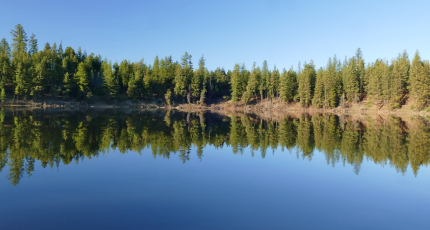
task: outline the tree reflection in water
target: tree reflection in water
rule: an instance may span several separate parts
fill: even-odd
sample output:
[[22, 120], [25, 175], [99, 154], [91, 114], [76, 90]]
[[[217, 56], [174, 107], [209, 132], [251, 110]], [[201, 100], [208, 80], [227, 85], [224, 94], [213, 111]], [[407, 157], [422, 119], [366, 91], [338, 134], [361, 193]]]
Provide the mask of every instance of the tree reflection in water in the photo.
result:
[[13, 185], [17, 185], [23, 175], [31, 176], [36, 163], [46, 167], [59, 167], [60, 162], [66, 165], [102, 155], [113, 149], [122, 153], [135, 152], [142, 154], [143, 149], [150, 149], [154, 157], [170, 158], [175, 153], [183, 163], [196, 155], [201, 161], [204, 157], [204, 147], [208, 145], [218, 148], [231, 147], [233, 154], [245, 154], [260, 155], [263, 159], [269, 151], [273, 151], [280, 147], [283, 151], [297, 149], [300, 157], [311, 160], [316, 149], [324, 154], [328, 164], [334, 166], [339, 163], [352, 165], [356, 174], [360, 172], [360, 166], [365, 158], [381, 165], [392, 165], [398, 172], [405, 173], [409, 163], [416, 176], [420, 167], [429, 163], [430, 145], [430, 129], [427, 121], [423, 118], [416, 118], [407, 123], [400, 118], [392, 117], [377, 119], [354, 120], [327, 114], [286, 116], [282, 119], [267, 121], [251, 115], [225, 117], [209, 113], [184, 113], [171, 111], [141, 112], [96, 111], [78, 112], [8, 111], [2, 110], [0, 116], [1, 127], [0, 134], [0, 171], [9, 168], [8, 177]]

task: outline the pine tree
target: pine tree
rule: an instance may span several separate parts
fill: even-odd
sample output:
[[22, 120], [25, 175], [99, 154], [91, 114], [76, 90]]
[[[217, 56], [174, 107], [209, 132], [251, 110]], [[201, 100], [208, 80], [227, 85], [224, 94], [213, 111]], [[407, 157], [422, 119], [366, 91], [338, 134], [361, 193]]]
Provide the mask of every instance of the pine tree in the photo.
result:
[[31, 55], [33, 55], [37, 53], [38, 51], [38, 44], [37, 39], [36, 39], [34, 34], [32, 34], [32, 36], [30, 38], [30, 48], [28, 53]]
[[23, 66], [22, 62], [18, 62], [15, 72], [15, 95], [21, 96], [19, 95], [25, 95], [26, 92], [27, 94], [27, 85], [25, 69]]
[[323, 83], [324, 70], [321, 68], [320, 68], [317, 73], [316, 78], [314, 95], [312, 101], [312, 105], [316, 108], [322, 108], [324, 105], [324, 81]]
[[148, 97], [152, 97], [152, 90], [153, 86], [152, 75], [151, 66], [147, 66], [149, 67], [145, 69], [145, 73], [143, 77], [143, 81], [144, 89], [142, 93], [144, 96]]
[[268, 67], [267, 61], [266, 60], [263, 62], [262, 73], [260, 84], [260, 88], [259, 86], [261, 98], [262, 101], [265, 98], [267, 98], [267, 93], [268, 87], [270, 80], [270, 73]]
[[241, 95], [240, 94], [240, 69], [239, 64], [236, 64], [233, 71], [231, 81], [231, 93], [232, 101], [236, 103]]
[[64, 75], [63, 82], [63, 90], [62, 95], [63, 93], [63, 98], [67, 99], [70, 98], [74, 90], [75, 82], [75, 80], [73, 79], [67, 71]]
[[269, 88], [269, 97], [272, 99], [278, 96], [279, 92], [279, 88], [280, 74], [278, 70], [276, 69], [276, 65], [273, 70], [270, 77]]
[[359, 81], [358, 64], [358, 63], [355, 57], [353, 57], [348, 60], [349, 61], [345, 60], [344, 62], [342, 70], [342, 74], [343, 90], [344, 93], [347, 101], [352, 102], [357, 102], [359, 98], [359, 90], [360, 85]]
[[0, 43], [0, 83], [3, 87], [6, 83], [11, 82], [12, 82], [12, 67], [10, 61], [11, 56], [10, 49], [10, 48], [6, 40], [6, 39], [3, 38]]
[[323, 77], [324, 87], [324, 107], [328, 108], [332, 108], [337, 106], [339, 102], [339, 98], [341, 87], [341, 86], [340, 63], [336, 57], [336, 55], [333, 59], [329, 58], [329, 59], [326, 70], [324, 73]]
[[31, 94], [34, 98], [38, 98], [42, 93], [45, 88], [43, 88], [47, 85], [46, 80], [46, 79], [50, 73], [49, 74], [50, 67], [48, 62], [49, 58], [44, 55], [46, 54], [42, 52], [35, 55], [33, 55], [33, 67], [32, 86], [32, 90]]
[[119, 68], [119, 80], [122, 90], [122, 92], [127, 92], [127, 91], [129, 80], [131, 77], [133, 71], [132, 70], [132, 65], [126, 60], [124, 60], [120, 63]]
[[102, 62], [102, 66], [103, 84], [107, 92], [106, 93], [112, 97], [114, 98], [116, 95], [118, 91], [119, 85], [118, 79], [116, 78], [112, 69], [112, 63], [106, 59]]
[[390, 108], [399, 108], [404, 101], [401, 101], [407, 93], [407, 83], [409, 76], [409, 70], [410, 62], [408, 58], [408, 54], [404, 50], [403, 54], [398, 54], [400, 55], [396, 59], [392, 61], [392, 70], [390, 78], [391, 83], [390, 92], [390, 97], [391, 101]]
[[79, 87], [79, 91], [84, 95], [82, 96], [86, 96], [86, 95], [89, 90], [89, 80], [87, 72], [85, 66], [83, 62], [80, 62], [78, 66], [77, 71], [75, 75], [76, 80]]
[[355, 58], [357, 62], [357, 76], [359, 83], [359, 94], [360, 100], [364, 98], [365, 92], [366, 73], [365, 62], [362, 56], [363, 56], [362, 52], [360, 48], [358, 48], [356, 52]]
[[[377, 104], [380, 104], [380, 100], [385, 98], [384, 96], [386, 92], [387, 91], [383, 89], [383, 82], [385, 77], [384, 77], [386, 73], [386, 68], [389, 68], [384, 61], [383, 61], [379, 59], [375, 62], [368, 66], [367, 70], [366, 87], [365, 89], [370, 100], [372, 101], [376, 101]], [[385, 86], [384, 88], [386, 89], [389, 87]]]
[[196, 99], [196, 98], [200, 98], [203, 85], [202, 84], [204, 76], [205, 68], [205, 60], [203, 56], [202, 56], [199, 61], [199, 69], [195, 72], [193, 73], [191, 81], [191, 96]]
[[19, 23], [18, 25], [16, 25], [15, 29], [11, 31], [12, 37], [13, 37], [12, 50], [12, 56], [15, 58], [21, 54], [21, 53], [25, 53], [27, 50], [27, 41], [28, 41], [26, 33], [23, 28]]
[[384, 105], [390, 103], [392, 86], [391, 83], [392, 83], [390, 78], [391, 76], [391, 69], [388, 63], [388, 61], [384, 61], [384, 62], [381, 79], [381, 89], [382, 87], [381, 97], [384, 101]]
[[246, 91], [246, 96], [243, 97], [242, 100], [245, 104], [246, 103], [254, 96], [256, 99], [257, 97], [257, 93], [259, 90], [259, 86], [261, 78], [261, 71], [259, 67], [256, 67], [256, 63], [254, 62], [250, 75], [247, 86]]
[[186, 86], [187, 82], [186, 77], [183, 73], [185, 72], [182, 69], [181, 65], [177, 65], [176, 67], [174, 83], [175, 83], [174, 91], [175, 95], [179, 96], [180, 97], [185, 97], [186, 95]]
[[280, 81], [280, 94], [282, 101], [287, 102], [292, 102], [297, 94], [298, 85], [297, 82], [297, 73], [293, 70], [292, 66], [288, 71], [288, 73], [284, 68]]
[[0, 42], [0, 54], [4, 54], [9, 57], [11, 57], [11, 52], [10, 47], [8, 43], [4, 37]]
[[64, 53], [64, 57], [62, 61], [62, 68], [64, 72], [62, 82], [63, 80], [63, 96], [64, 98], [68, 98], [76, 96], [79, 89], [77, 85], [77, 81], [75, 78], [75, 73], [77, 72], [77, 68], [79, 63], [74, 51], [72, 47], [67, 47]]
[[298, 77], [298, 93], [300, 101], [300, 104], [304, 107], [308, 107], [311, 103], [311, 101], [313, 97], [313, 92], [315, 83], [316, 73], [313, 62], [312, 60], [309, 64], [305, 63], [304, 68], [300, 73]]
[[186, 96], [189, 103], [191, 102], [191, 95], [190, 90], [191, 86], [190, 86], [192, 75], [193, 77], [193, 70], [192, 59], [191, 61], [192, 56], [185, 52], [181, 59], [181, 68], [177, 68], [176, 70], [175, 79], [175, 94], [181, 97], [185, 97]]
[[415, 54], [414, 58], [410, 67], [410, 74], [409, 78], [410, 80], [410, 84], [409, 91], [410, 89], [411, 98], [415, 101], [416, 105], [419, 109], [423, 108], [429, 101], [429, 86], [430, 86], [428, 70], [422, 61], [418, 51]]

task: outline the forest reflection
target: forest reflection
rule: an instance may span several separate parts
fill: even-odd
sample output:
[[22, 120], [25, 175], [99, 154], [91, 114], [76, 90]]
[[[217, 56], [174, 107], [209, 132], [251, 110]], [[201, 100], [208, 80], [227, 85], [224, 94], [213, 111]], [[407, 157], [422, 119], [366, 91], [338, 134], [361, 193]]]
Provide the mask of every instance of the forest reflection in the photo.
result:
[[344, 164], [351, 164], [356, 174], [360, 172], [360, 165], [366, 159], [382, 165], [392, 165], [398, 172], [405, 173], [409, 163], [416, 176], [420, 167], [428, 165], [430, 153], [430, 126], [426, 119], [417, 117], [406, 122], [400, 118], [394, 117], [376, 119], [354, 120], [327, 114], [317, 114], [312, 116], [305, 114], [290, 116], [274, 121], [264, 120], [252, 115], [246, 115], [227, 117], [209, 113], [183, 113], [170, 111], [146, 112], [131, 111], [127, 112], [98, 111], [76, 112], [10, 111], [1, 110], [0, 115], [1, 128], [0, 133], [0, 172], [5, 173], [13, 185], [17, 185], [22, 176], [31, 176], [36, 162], [44, 167], [59, 167], [61, 161], [65, 165], [102, 155], [113, 149], [122, 153], [135, 152], [142, 154], [144, 149], [149, 149], [155, 157], [171, 158], [174, 154], [185, 163], [193, 156], [202, 160], [204, 147], [209, 145], [219, 149], [228, 146], [234, 154], [246, 154], [259, 155], [263, 158], [278, 148], [289, 151], [304, 159], [312, 159], [313, 155], [322, 152], [329, 165]]

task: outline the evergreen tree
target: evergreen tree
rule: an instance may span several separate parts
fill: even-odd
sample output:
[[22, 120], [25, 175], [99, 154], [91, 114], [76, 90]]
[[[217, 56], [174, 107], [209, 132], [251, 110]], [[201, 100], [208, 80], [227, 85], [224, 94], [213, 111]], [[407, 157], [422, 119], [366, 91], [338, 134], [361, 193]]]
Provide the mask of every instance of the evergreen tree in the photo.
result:
[[4, 37], [0, 42], [0, 54], [4, 54], [8, 56], [9, 57], [11, 57], [11, 51], [8, 43]]
[[142, 59], [139, 63], [134, 63], [132, 70], [133, 68], [133, 73], [130, 77], [128, 82], [127, 95], [128, 97], [136, 100], [136, 99], [140, 98], [142, 94], [143, 84], [143, 78], [145, 71], [145, 66]]
[[186, 52], [185, 53], [181, 59], [181, 67], [183, 68], [177, 68], [176, 71], [177, 69], [175, 76], [175, 94], [181, 97], [185, 97], [186, 95], [188, 103], [191, 103], [191, 95], [190, 90], [191, 86], [190, 86], [192, 75], [193, 77], [193, 67], [191, 59], [193, 57]]
[[112, 69], [112, 63], [106, 59], [102, 62], [102, 71], [104, 86], [106, 90], [106, 93], [111, 97], [115, 97], [118, 91], [119, 85], [118, 79], [116, 78], [114, 73]]
[[242, 98], [243, 102], [247, 103], [253, 96], [256, 98], [257, 98], [257, 92], [259, 92], [259, 86], [261, 78], [261, 71], [259, 67], [256, 67], [256, 63], [254, 62], [249, 78], [248, 83], [246, 89], [246, 97], [244, 97]]
[[314, 95], [312, 101], [312, 105], [316, 108], [322, 108], [324, 105], [324, 80], [323, 82], [324, 71], [321, 67], [318, 71], [316, 76], [315, 89]]
[[27, 41], [28, 41], [26, 33], [23, 28], [19, 23], [18, 25], [16, 25], [15, 29], [11, 31], [12, 37], [13, 37], [12, 50], [12, 56], [15, 58], [21, 54], [26, 52], [27, 50]]
[[297, 73], [293, 70], [292, 66], [287, 72], [284, 68], [280, 81], [280, 94], [282, 101], [287, 102], [292, 102], [297, 94], [297, 90], [298, 86], [297, 81]]
[[323, 77], [324, 87], [324, 107], [328, 108], [332, 108], [337, 106], [338, 105], [341, 88], [340, 62], [338, 60], [335, 55], [333, 59], [329, 58], [329, 59], [326, 70], [324, 73]]
[[260, 80], [260, 85], [259, 89], [260, 89], [261, 100], [262, 100], [266, 97], [267, 99], [267, 93], [268, 85], [270, 81], [270, 73], [268, 67], [268, 65], [266, 59], [263, 63], [262, 71], [261, 82]]
[[76, 80], [78, 87], [79, 85], [79, 90], [82, 94], [83, 96], [87, 96], [86, 95], [89, 90], [89, 79], [85, 66], [86, 65], [82, 62], [80, 62], [77, 68], [77, 71], [75, 75]]
[[120, 81], [119, 81], [121, 86], [122, 92], [127, 92], [127, 91], [129, 80], [131, 77], [133, 71], [132, 70], [132, 65], [126, 60], [124, 60], [120, 63], [119, 68], [119, 73], [118, 73]]
[[6, 39], [3, 38], [0, 42], [0, 83], [3, 87], [6, 83], [11, 82], [12, 82], [12, 67], [10, 61], [11, 57], [10, 48], [6, 40]]
[[425, 63], [429, 63], [427, 62], [423, 63], [420, 56], [418, 50], [415, 54], [414, 58], [410, 67], [410, 90], [411, 98], [415, 101], [417, 108], [423, 108], [429, 102], [430, 78], [428, 71], [426, 68]]
[[388, 74], [387, 69], [388, 68], [387, 63], [379, 59], [376, 62], [369, 65], [366, 72], [367, 72], [367, 82], [365, 90], [366, 90], [368, 96], [372, 101], [376, 101], [377, 105], [381, 105], [381, 101], [379, 100], [386, 99], [387, 90], [389, 86], [387, 86], [388, 82], [384, 82], [386, 74]]
[[30, 48], [28, 53], [31, 55], [33, 55], [37, 53], [38, 51], [38, 44], [37, 39], [36, 39], [34, 34], [32, 34], [32, 36], [30, 38]]
[[365, 92], [364, 93], [366, 78], [365, 62], [362, 56], [362, 52], [360, 48], [358, 48], [356, 52], [355, 58], [357, 62], [357, 76], [359, 83], [359, 96], [361, 100], [364, 96]]
[[63, 97], [66, 98], [74, 97], [77, 93], [79, 89], [77, 84], [77, 80], [75, 78], [75, 73], [77, 72], [77, 68], [79, 63], [74, 51], [72, 47], [67, 47], [64, 53], [64, 57], [62, 61], [62, 68], [64, 72], [63, 77]]
[[239, 98], [240, 94], [240, 69], [239, 64], [236, 64], [233, 71], [232, 75], [231, 84], [231, 92], [232, 100], [233, 102], [237, 102]]
[[62, 95], [63, 93], [63, 98], [67, 99], [71, 97], [75, 87], [75, 80], [70, 75], [67, 71], [64, 75], [63, 82], [63, 90]]
[[175, 87], [174, 89], [175, 95], [179, 96], [180, 97], [185, 97], [186, 95], [186, 83], [187, 85], [186, 77], [183, 73], [185, 72], [182, 69], [181, 65], [177, 65], [176, 67], [174, 83], [175, 83]]
[[406, 96], [407, 92], [407, 83], [409, 76], [409, 70], [410, 62], [407, 54], [405, 50], [402, 54], [398, 54], [400, 55], [396, 59], [392, 61], [392, 70], [390, 78], [391, 85], [390, 90], [390, 97], [391, 101], [390, 108], [399, 108], [404, 101], [404, 97]]
[[273, 70], [270, 77], [269, 92], [269, 97], [272, 99], [278, 96], [279, 92], [279, 88], [280, 74], [278, 70], [276, 69], [276, 65]]
[[298, 77], [298, 93], [300, 101], [300, 104], [304, 107], [308, 107], [311, 103], [311, 101], [313, 97], [313, 92], [315, 84], [316, 72], [313, 62], [312, 60], [309, 64], [305, 63], [304, 68], [300, 73]]
[[151, 66], [147, 66], [149, 67], [145, 69], [145, 73], [143, 77], [143, 83], [144, 89], [142, 93], [145, 97], [152, 97], [152, 90], [153, 86], [152, 75]]
[[342, 70], [343, 91], [345, 95], [347, 101], [352, 102], [358, 102], [359, 96], [360, 84], [359, 80], [358, 63], [356, 57], [353, 57], [348, 60], [349, 61], [345, 60]]
[[21, 95], [25, 97], [28, 92], [28, 82], [26, 70], [25, 66], [22, 62], [18, 62], [15, 72], [15, 95], [21, 96]]
[[203, 77], [204, 79], [205, 65], [205, 60], [203, 56], [202, 56], [199, 61], [199, 69], [195, 72], [194, 72], [192, 76], [190, 88], [191, 92], [191, 95], [193, 99], [199, 98], [201, 96]]
[[245, 68], [244, 64], [240, 65], [236, 64], [231, 77], [231, 94], [232, 100], [233, 102], [237, 102], [242, 97], [246, 90], [247, 83], [249, 75]]

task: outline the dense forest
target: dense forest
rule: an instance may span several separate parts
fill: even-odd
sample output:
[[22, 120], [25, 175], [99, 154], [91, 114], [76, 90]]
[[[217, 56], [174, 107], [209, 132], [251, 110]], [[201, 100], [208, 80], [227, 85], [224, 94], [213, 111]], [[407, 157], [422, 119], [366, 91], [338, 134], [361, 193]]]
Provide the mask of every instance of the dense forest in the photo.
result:
[[174, 61], [171, 56], [163, 58], [156, 57], [151, 65], [143, 61], [133, 62], [125, 60], [120, 63], [110, 61], [92, 53], [88, 54], [80, 48], [76, 50], [71, 47], [63, 48], [61, 42], [59, 45], [46, 43], [43, 50], [38, 50], [39, 45], [35, 35], [28, 37], [22, 26], [18, 24], [11, 32], [12, 40], [11, 46], [4, 37], [0, 43], [0, 69], [1, 91], [0, 98], [3, 104], [7, 98], [29, 100], [52, 98], [71, 100], [86, 100], [90, 98], [124, 100], [129, 99], [151, 101], [158, 100], [170, 105], [181, 103], [212, 103], [230, 99], [234, 102], [253, 103], [265, 100], [279, 99], [286, 103], [297, 102], [305, 107], [312, 106], [316, 108], [333, 108], [338, 106], [347, 107], [353, 103], [364, 102], [391, 109], [399, 108], [410, 100], [413, 108], [422, 109], [430, 106], [430, 63], [426, 60], [422, 60], [417, 50], [411, 62], [406, 51], [390, 61], [378, 59], [370, 63], [364, 61], [360, 48], [353, 57], [341, 60], [335, 56], [329, 59], [326, 67], [317, 69], [312, 61], [298, 65], [297, 70], [292, 67], [288, 70], [269, 69], [268, 64], [265, 60], [261, 68], [254, 64], [250, 70], [243, 64], [236, 64], [232, 70], [218, 69], [209, 71], [205, 66], [205, 60], [203, 56], [199, 59], [198, 66], [194, 68], [191, 54], [185, 53], [181, 58], [180, 62]]
[[0, 110], [0, 171], [8, 169], [8, 177], [15, 186], [23, 175], [32, 176], [37, 161], [44, 167], [59, 167], [61, 162], [66, 165], [103, 155], [113, 149], [125, 154], [129, 152], [143, 154], [151, 154], [155, 157], [178, 158], [185, 163], [194, 156], [204, 161], [204, 147], [209, 145], [218, 148], [230, 147], [234, 154], [259, 154], [263, 159], [269, 153], [279, 148], [304, 159], [312, 159], [315, 154], [324, 154], [328, 164], [349, 164], [353, 166], [355, 173], [359, 173], [361, 165], [366, 159], [382, 165], [392, 165], [398, 172], [405, 173], [410, 164], [414, 175], [418, 173], [419, 168], [430, 163], [430, 126], [427, 120], [419, 118], [407, 124], [400, 118], [393, 117], [383, 120], [371, 120], [364, 122], [326, 114], [287, 116], [278, 121], [268, 121], [249, 115], [226, 117], [209, 113], [186, 113], [170, 111], [166, 113], [137, 111], [126, 113], [115, 111], [100, 113], [99, 111], [75, 112], [12, 111]]

